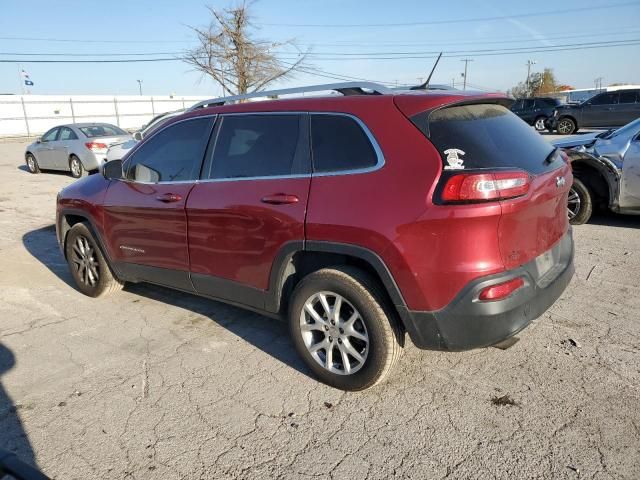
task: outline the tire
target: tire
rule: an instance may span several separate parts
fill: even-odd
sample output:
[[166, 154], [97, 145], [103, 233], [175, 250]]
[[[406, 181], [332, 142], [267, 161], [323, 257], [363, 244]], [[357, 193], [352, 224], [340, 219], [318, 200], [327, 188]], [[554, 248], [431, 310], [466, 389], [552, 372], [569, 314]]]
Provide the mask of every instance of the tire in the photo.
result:
[[88, 172], [85, 169], [82, 163], [79, 158], [75, 155], [71, 155], [69, 159], [69, 169], [73, 178], [80, 178], [87, 175]]
[[558, 120], [556, 128], [558, 134], [565, 135], [570, 135], [578, 131], [577, 123], [572, 119], [568, 117], [563, 117]]
[[[378, 283], [362, 270], [347, 266], [337, 266], [319, 270], [308, 275], [297, 285], [291, 297], [289, 313], [289, 331], [296, 350], [306, 364], [322, 382], [342, 390], [355, 391], [367, 389], [382, 381], [388, 374], [402, 353], [402, 335], [392, 311], [387, 306]], [[339, 296], [341, 300], [338, 310], [338, 319], [333, 325], [323, 304], [328, 306], [333, 317]]]
[[581, 225], [589, 221], [593, 210], [593, 197], [591, 192], [587, 186], [580, 180], [574, 177], [572, 186], [569, 192], [568, 205], [567, 209], [568, 209], [569, 220], [572, 225]]
[[113, 274], [91, 230], [83, 223], [76, 223], [66, 235], [65, 252], [70, 271], [78, 289], [87, 296], [98, 297], [120, 290], [123, 285]]
[[30, 173], [35, 174], [40, 173], [40, 169], [36, 159], [34, 155], [30, 153], [26, 155], [25, 160], [26, 165]]
[[546, 127], [544, 122], [548, 119], [544, 116], [540, 116], [535, 119], [535, 120], [533, 125], [537, 132], [542, 132], [548, 129]]

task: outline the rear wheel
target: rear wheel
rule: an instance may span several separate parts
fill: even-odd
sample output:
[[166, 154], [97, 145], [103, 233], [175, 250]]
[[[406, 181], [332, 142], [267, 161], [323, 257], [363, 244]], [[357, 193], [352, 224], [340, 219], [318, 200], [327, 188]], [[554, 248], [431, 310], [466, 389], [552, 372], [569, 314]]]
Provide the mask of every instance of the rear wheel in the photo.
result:
[[566, 117], [559, 119], [557, 126], [557, 130], [559, 134], [566, 135], [571, 135], [577, 131], [577, 127], [576, 123], [573, 119]]
[[541, 132], [546, 130], [545, 122], [547, 117], [541, 116], [537, 118], [536, 118], [534, 122], [534, 127], [536, 131]]
[[342, 266], [323, 269], [310, 274], [301, 281], [293, 292], [289, 315], [289, 328], [294, 346], [307, 365], [320, 380], [336, 388], [353, 391], [366, 389], [383, 380], [402, 353], [400, 332], [393, 316], [386, 306], [377, 283], [368, 275], [359, 269]]
[[79, 158], [75, 155], [71, 155], [69, 161], [69, 166], [72, 177], [79, 178], [87, 174], [87, 172], [84, 168]]
[[572, 186], [569, 192], [567, 209], [570, 222], [573, 225], [580, 225], [588, 222], [592, 214], [593, 208], [593, 203], [591, 191], [589, 189], [582, 181], [574, 177]]
[[30, 173], [36, 174], [41, 172], [38, 164], [37, 161], [33, 155], [34, 154], [28, 153], [30, 154], [27, 154], [25, 159], [26, 165]]
[[83, 223], [78, 223], [71, 228], [67, 235], [65, 250], [67, 260], [71, 273], [78, 288], [83, 293], [92, 297], [97, 297], [121, 289], [123, 284], [115, 278], [90, 229]]

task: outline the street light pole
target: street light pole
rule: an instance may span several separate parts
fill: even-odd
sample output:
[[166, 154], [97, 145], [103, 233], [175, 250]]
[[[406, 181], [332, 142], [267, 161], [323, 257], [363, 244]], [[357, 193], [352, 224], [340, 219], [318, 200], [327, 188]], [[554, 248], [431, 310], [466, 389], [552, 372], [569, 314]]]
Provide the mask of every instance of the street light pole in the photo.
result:
[[142, 96], [142, 85], [143, 81], [141, 80], [135, 80], [138, 82], [139, 88], [139, 95]]

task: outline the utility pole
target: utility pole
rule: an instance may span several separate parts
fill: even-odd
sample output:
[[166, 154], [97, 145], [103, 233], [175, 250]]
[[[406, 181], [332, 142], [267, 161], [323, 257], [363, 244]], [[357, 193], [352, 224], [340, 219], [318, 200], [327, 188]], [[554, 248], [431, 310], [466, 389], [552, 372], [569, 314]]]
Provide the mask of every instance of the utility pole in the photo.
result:
[[526, 77], [527, 95], [531, 97], [530, 82], [530, 74], [531, 66], [536, 64], [537, 62], [538, 61], [531, 60], [527, 60], [527, 79]]
[[468, 63], [473, 61], [473, 59], [470, 59], [467, 58], [460, 60], [465, 63], [464, 72], [462, 75], [463, 77], [463, 90], [466, 90], [467, 79]]
[[601, 90], [602, 90], [602, 82], [604, 78], [605, 77], [598, 77], [594, 80], [595, 82], [596, 89]]
[[452, 80], [452, 87], [455, 88], [455, 77], [453, 77]]
[[135, 80], [138, 82], [139, 88], [139, 95], [142, 96], [142, 86], [143, 80]]

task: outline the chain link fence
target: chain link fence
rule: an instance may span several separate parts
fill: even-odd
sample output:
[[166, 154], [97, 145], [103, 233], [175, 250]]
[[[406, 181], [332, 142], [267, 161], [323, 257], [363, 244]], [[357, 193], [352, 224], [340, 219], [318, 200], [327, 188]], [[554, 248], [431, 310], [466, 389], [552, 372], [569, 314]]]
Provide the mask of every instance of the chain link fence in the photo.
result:
[[0, 137], [31, 137], [41, 135], [49, 129], [62, 124], [88, 122], [101, 122], [114, 124], [124, 129], [134, 130], [149, 122], [156, 115], [167, 112], [188, 108], [199, 101], [206, 100], [208, 97], [186, 96], [61, 96], [39, 95], [0, 95]]

